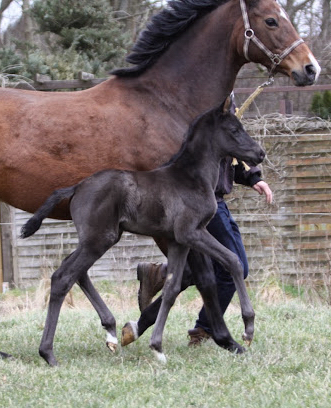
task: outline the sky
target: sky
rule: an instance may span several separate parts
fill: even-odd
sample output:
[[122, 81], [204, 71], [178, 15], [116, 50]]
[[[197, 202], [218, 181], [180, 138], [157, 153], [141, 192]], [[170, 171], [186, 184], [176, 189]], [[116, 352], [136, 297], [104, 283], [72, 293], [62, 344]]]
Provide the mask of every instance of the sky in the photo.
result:
[[21, 14], [22, 10], [21, 5], [17, 3], [19, 2], [13, 1], [8, 8], [4, 12], [1, 24], [1, 31], [3, 31], [7, 28], [9, 24], [15, 22], [15, 21]]

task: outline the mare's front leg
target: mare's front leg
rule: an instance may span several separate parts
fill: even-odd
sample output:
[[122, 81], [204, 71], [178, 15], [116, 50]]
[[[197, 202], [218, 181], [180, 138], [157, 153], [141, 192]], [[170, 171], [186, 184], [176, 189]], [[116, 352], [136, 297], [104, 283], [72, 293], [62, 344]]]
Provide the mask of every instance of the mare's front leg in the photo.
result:
[[194, 230], [182, 237], [181, 242], [182, 243], [200, 252], [213, 258], [223, 266], [231, 275], [234, 281], [241, 305], [242, 316], [245, 326], [245, 331], [242, 338], [249, 344], [251, 343], [254, 333], [254, 322], [255, 314], [246, 289], [243, 276], [243, 269], [241, 264], [237, 255], [225, 247], [205, 229], [200, 229]]
[[93, 265], [96, 260], [100, 258], [105, 251], [79, 245], [77, 249], [63, 261], [59, 269], [52, 274], [51, 283], [51, 290], [47, 316], [42, 338], [39, 349], [39, 353], [46, 361], [49, 365], [53, 366], [58, 365], [53, 351], [53, 345], [55, 333], [60, 311], [62, 304], [66, 295], [72, 287], [74, 283], [87, 273], [88, 269]]
[[213, 266], [210, 257], [191, 250], [188, 256], [188, 261], [192, 274], [193, 280], [203, 299], [206, 313], [212, 329], [213, 340], [221, 347], [233, 352], [242, 353], [245, 349], [236, 342], [232, 337], [227, 327], [223, 318], [223, 314], [219, 304], [217, 291], [216, 289], [217, 285]]
[[106, 344], [109, 349], [113, 352], [115, 352], [117, 347], [118, 341], [116, 335], [116, 321], [114, 317], [97, 291], [93, 285], [88, 275], [84, 274], [77, 282], [97, 312], [100, 318], [102, 326], [104, 327], [107, 332]]
[[162, 350], [162, 339], [164, 328], [169, 312], [177, 297], [180, 291], [183, 272], [188, 252], [188, 248], [175, 242], [171, 242], [168, 247], [168, 264], [166, 281], [162, 291], [162, 300], [160, 309], [155, 323], [155, 327], [150, 340], [150, 346], [159, 361], [166, 362], [166, 358]]

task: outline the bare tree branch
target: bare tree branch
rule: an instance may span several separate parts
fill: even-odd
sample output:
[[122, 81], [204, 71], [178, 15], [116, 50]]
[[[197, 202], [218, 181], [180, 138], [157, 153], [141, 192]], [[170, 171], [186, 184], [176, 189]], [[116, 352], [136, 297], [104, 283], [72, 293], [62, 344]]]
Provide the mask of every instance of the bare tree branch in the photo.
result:
[[14, 0], [2, 0], [0, 6], [0, 17], [2, 14], [9, 6], [13, 1]]

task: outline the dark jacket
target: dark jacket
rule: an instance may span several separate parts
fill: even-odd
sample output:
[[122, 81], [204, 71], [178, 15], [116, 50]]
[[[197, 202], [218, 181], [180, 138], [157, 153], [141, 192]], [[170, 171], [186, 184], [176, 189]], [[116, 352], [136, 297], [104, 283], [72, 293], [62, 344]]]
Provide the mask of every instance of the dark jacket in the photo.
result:
[[220, 167], [219, 178], [215, 193], [217, 201], [222, 201], [225, 194], [228, 194], [232, 191], [233, 183], [241, 184], [247, 186], [251, 187], [261, 180], [261, 170], [257, 167], [253, 167], [253, 165], [249, 171], [245, 170], [243, 165], [240, 161], [239, 164], [235, 166], [232, 165], [232, 157], [227, 157], [221, 160]]

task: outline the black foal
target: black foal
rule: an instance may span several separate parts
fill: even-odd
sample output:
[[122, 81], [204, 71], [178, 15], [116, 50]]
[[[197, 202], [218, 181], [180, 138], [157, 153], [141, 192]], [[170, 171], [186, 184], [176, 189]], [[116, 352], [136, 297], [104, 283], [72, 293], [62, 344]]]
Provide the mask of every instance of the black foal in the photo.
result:
[[[188, 253], [192, 249], [216, 259], [232, 274], [240, 300], [245, 328], [245, 337], [249, 342], [253, 338], [254, 324], [254, 313], [244, 284], [242, 267], [237, 256], [223, 246], [207, 232], [206, 226], [217, 210], [214, 190], [218, 180], [220, 159], [229, 156], [256, 164], [263, 160], [264, 153], [260, 146], [246, 133], [238, 119], [229, 111], [231, 102], [229, 97], [221, 106], [210, 110], [196, 119], [190, 126], [186, 139], [178, 153], [166, 164], [152, 171], [134, 171], [104, 170], [85, 179], [77, 185], [55, 191], [37, 211], [22, 229], [22, 238], [33, 234], [58, 203], [64, 199], [71, 199], [70, 208], [72, 218], [77, 229], [79, 242], [76, 250], [64, 260], [58, 270], [52, 275], [50, 300], [45, 327], [39, 351], [41, 356], [51, 365], [57, 364], [53, 351], [53, 342], [61, 305], [70, 288], [77, 282], [90, 300], [101, 318], [101, 323], [107, 331], [107, 344], [114, 351], [117, 344], [115, 319], [94, 288], [87, 274], [88, 270], [107, 250], [118, 242], [123, 231], [164, 238], [168, 241], [168, 274], [162, 294], [162, 301], [150, 342], [150, 346], [161, 362], [166, 360], [162, 350], [162, 338], [164, 327], [169, 311], [181, 289], [182, 276]], [[199, 275], [193, 278], [203, 289], [203, 297], [213, 329], [213, 337], [216, 343], [225, 348], [240, 352], [244, 349], [233, 340], [222, 318], [213, 309], [218, 302], [216, 292], [208, 282], [211, 268], [202, 268]]]

